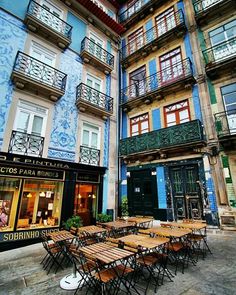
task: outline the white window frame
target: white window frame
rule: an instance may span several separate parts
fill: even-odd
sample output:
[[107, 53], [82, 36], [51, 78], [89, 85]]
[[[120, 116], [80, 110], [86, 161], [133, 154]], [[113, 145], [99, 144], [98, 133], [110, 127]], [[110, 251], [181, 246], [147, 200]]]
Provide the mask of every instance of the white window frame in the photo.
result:
[[[101, 41], [102, 45], [101, 47], [104, 49], [104, 40], [97, 35], [97, 34], [90, 30], [89, 33], [89, 39], [91, 39], [91, 37], [95, 39], [96, 42], [99, 41]], [[95, 44], [99, 45], [97, 43]]]
[[[89, 75], [93, 80], [93, 84], [94, 83], [94, 79], [98, 80], [99, 82], [100, 80], [100, 90], [98, 91], [103, 92], [104, 92], [103, 86], [104, 82], [103, 84], [103, 79], [100, 78], [88, 72], [86, 72], [86, 78], [85, 83], [87, 86], [87, 80]], [[94, 86], [93, 88], [95, 89]]]
[[40, 5], [46, 4], [44, 5], [48, 6], [47, 5], [48, 2], [49, 6], [55, 7], [57, 11], [58, 10], [60, 13], [59, 19], [60, 18], [62, 21], [63, 19], [63, 10], [59, 7], [53, 2], [49, 0], [41, 0]]
[[81, 136], [81, 144], [83, 147], [83, 134], [84, 130], [90, 131], [89, 132], [89, 145], [86, 147], [90, 148], [94, 148], [95, 147], [91, 147], [91, 132], [95, 131], [95, 129], [89, 128], [90, 127], [84, 128], [86, 123], [88, 125], [89, 125], [93, 127], [98, 128], [98, 133], [97, 133], [98, 135], [97, 148], [95, 149], [100, 150], [101, 150], [101, 127], [92, 123], [87, 121], [83, 121], [82, 123]]
[[[53, 64], [48, 66], [55, 67], [57, 54], [46, 47], [45, 47], [38, 43], [34, 41], [31, 42], [30, 51], [30, 56], [34, 57], [33, 56], [33, 51], [36, 50], [37, 50], [44, 54], [44, 56], [52, 57], [53, 62], [51, 63]], [[41, 62], [45, 63], [45, 61], [40, 60]]]
[[[47, 122], [48, 114], [48, 109], [42, 106], [23, 100], [19, 100], [16, 113], [13, 130], [17, 131], [17, 127], [20, 116], [20, 112], [26, 112], [30, 114], [30, 118], [26, 134], [31, 134], [32, 130], [33, 123], [33, 119], [35, 115], [43, 118], [43, 121], [41, 133], [40, 137], [45, 137], [46, 131]], [[38, 108], [38, 112], [37, 110]]]

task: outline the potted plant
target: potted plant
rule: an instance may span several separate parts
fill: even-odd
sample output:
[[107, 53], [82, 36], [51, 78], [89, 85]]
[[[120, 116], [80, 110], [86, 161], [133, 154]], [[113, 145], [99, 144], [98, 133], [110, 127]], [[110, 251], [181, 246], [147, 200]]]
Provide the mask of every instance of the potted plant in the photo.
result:
[[68, 219], [64, 222], [62, 223], [63, 227], [67, 230], [70, 230], [71, 227], [79, 228], [80, 227], [83, 225], [82, 222], [82, 220], [80, 216], [78, 215], [74, 215]]
[[98, 214], [97, 217], [97, 222], [103, 223], [112, 221], [112, 216], [107, 214], [101, 213], [102, 214]]
[[129, 216], [128, 207], [128, 200], [127, 196], [125, 196], [122, 198], [121, 205], [121, 213], [122, 217], [127, 217]]

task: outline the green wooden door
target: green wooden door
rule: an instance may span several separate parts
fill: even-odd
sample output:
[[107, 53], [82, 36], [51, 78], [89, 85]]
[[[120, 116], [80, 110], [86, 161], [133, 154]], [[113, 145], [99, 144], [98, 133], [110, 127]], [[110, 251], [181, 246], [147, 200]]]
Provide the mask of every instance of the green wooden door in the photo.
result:
[[198, 165], [187, 165], [185, 166], [179, 166], [171, 167], [170, 170], [171, 187], [173, 199], [174, 210], [175, 218], [178, 219], [188, 218], [192, 219], [201, 219], [203, 210], [202, 209], [202, 201], [199, 184], [198, 185], [199, 180]]
[[144, 170], [140, 171], [133, 171], [128, 179], [128, 193], [129, 211], [130, 215], [146, 215], [153, 216], [154, 210], [157, 206], [157, 193], [156, 176], [152, 175], [150, 170]]

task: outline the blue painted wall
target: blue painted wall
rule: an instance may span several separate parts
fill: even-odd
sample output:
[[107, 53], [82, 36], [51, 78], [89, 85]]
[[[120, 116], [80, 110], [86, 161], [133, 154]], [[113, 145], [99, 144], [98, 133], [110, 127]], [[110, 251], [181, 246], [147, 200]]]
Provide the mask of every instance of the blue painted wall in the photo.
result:
[[67, 74], [67, 78], [66, 91], [60, 100], [56, 103], [54, 111], [53, 123], [48, 153], [48, 157], [62, 160], [75, 161], [75, 153], [77, 134], [78, 114], [78, 110], [75, 104], [76, 94], [76, 87], [81, 81], [82, 69], [82, 65], [77, 55], [70, 50], [66, 50], [61, 56], [60, 70]]
[[154, 38], [153, 30], [149, 30], [153, 27], [152, 19], [150, 20], [145, 24], [145, 28], [147, 33], [146, 34], [146, 41], [147, 43], [151, 42]]
[[156, 174], [157, 181], [158, 199], [158, 205], [159, 209], [166, 209], [167, 207], [166, 189], [165, 181], [164, 168], [165, 167], [156, 167], [156, 171], [157, 175]]
[[0, 3], [0, 7], [8, 11], [12, 14], [18, 17], [23, 20], [25, 17], [26, 12], [29, 1], [30, 0], [1, 0]]
[[209, 177], [208, 177], [206, 181], [207, 193], [210, 204], [210, 208], [213, 213], [217, 212], [217, 205], [215, 192], [214, 183], [212, 178], [211, 171], [206, 171], [204, 172], [208, 174], [209, 175], [211, 176]]
[[199, 121], [203, 122], [202, 119], [202, 115], [201, 111], [200, 100], [198, 86], [196, 83], [192, 88], [192, 95], [194, 107], [195, 114], [195, 118], [201, 120]]
[[1, 42], [0, 47], [0, 91], [1, 95], [0, 100], [0, 148], [1, 148], [7, 120], [12, 99], [13, 86], [10, 80], [10, 78], [16, 55], [18, 50], [23, 51], [27, 34], [26, 35], [25, 29], [23, 23], [14, 17], [0, 10], [0, 25], [1, 31], [0, 38]]
[[126, 175], [127, 171], [127, 167], [123, 162], [121, 165], [121, 178], [120, 193], [121, 199], [126, 196], [127, 196], [127, 177]]
[[72, 27], [72, 32], [71, 39], [72, 41], [70, 45], [70, 48], [78, 52], [80, 52], [81, 46], [81, 42], [84, 38], [86, 36], [86, 32], [87, 26], [84, 22], [77, 17], [75, 15], [68, 11], [67, 18], [66, 22], [70, 24], [73, 28]]
[[[148, 64], [149, 68], [149, 74], [150, 76], [156, 73], [157, 71], [156, 63], [156, 59], [152, 59], [154, 60], [150, 60]], [[153, 89], [157, 89], [158, 88], [158, 84], [157, 77], [155, 74], [152, 78], [151, 76], [151, 87], [152, 91]]]
[[152, 112], [152, 118], [153, 126], [153, 130], [157, 130], [161, 129], [161, 122], [160, 113], [160, 109], [153, 109]]

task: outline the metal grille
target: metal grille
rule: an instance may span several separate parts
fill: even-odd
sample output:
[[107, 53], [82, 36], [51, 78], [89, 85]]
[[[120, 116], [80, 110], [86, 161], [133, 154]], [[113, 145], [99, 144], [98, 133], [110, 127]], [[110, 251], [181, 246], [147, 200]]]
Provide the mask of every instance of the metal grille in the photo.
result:
[[231, 110], [215, 114], [215, 123], [218, 136], [219, 137], [227, 136], [232, 135], [236, 135], [236, 109]]
[[[162, 21], [162, 19], [158, 19], [159, 25], [156, 25], [136, 38], [130, 42], [125, 46], [121, 48], [121, 59], [123, 60], [133, 53], [147, 45], [163, 35], [164, 35], [178, 26], [182, 24], [184, 24], [184, 18], [182, 10], [179, 10], [173, 14], [169, 16], [164, 16]], [[165, 31], [162, 27], [164, 22], [167, 26]]]
[[123, 156], [141, 152], [176, 146], [179, 146], [190, 143], [193, 144], [200, 141], [204, 140], [202, 123], [198, 120], [194, 120], [192, 121], [173, 126], [157, 130], [143, 134], [123, 139], [120, 142], [120, 155]]
[[77, 87], [77, 93], [76, 98], [77, 96], [77, 103], [79, 100], [83, 100], [92, 104], [107, 111], [112, 113], [113, 111], [113, 98], [83, 83], [80, 83]]
[[15, 62], [13, 70], [14, 72], [18, 72], [32, 79], [40, 82], [47, 85], [60, 90], [63, 91], [65, 90], [66, 82], [67, 75], [64, 73], [34, 58], [29, 56], [26, 54], [19, 51], [18, 51]]
[[121, 104], [129, 100], [144, 96], [157, 90], [161, 88], [174, 83], [180, 80], [182, 80], [193, 75], [192, 64], [189, 58], [184, 60], [172, 65], [172, 66], [166, 68], [161, 71], [154, 74], [142, 80], [133, 80], [133, 84], [121, 90]]
[[81, 45], [81, 52], [85, 50], [95, 57], [111, 67], [114, 68], [114, 56], [105, 50], [100, 46], [93, 41], [86, 37], [82, 40]]
[[221, 2], [226, 1], [224, 0], [199, 0], [201, 1], [197, 1], [192, 5], [194, 5], [194, 9], [196, 14], [197, 15], [211, 8], [215, 5]]
[[42, 157], [43, 148], [44, 142], [44, 138], [39, 136], [22, 132], [16, 131], [12, 131], [12, 133], [8, 151], [10, 153], [22, 154], [26, 155]]
[[[236, 55], [236, 37], [234, 37], [227, 41], [225, 41], [219, 44], [204, 51], [203, 52], [204, 59], [206, 64], [208, 64], [214, 62], [220, 62], [231, 57]], [[236, 30], [236, 27], [234, 27], [235, 28]]]
[[84, 146], [80, 146], [80, 155], [79, 162], [82, 164], [92, 165], [95, 166], [99, 166], [100, 160], [100, 150]]
[[62, 35], [70, 40], [71, 36], [72, 26], [65, 22], [63, 20], [56, 16], [52, 13], [36, 2], [32, 0], [28, 5], [27, 14], [37, 19], [49, 27]]

